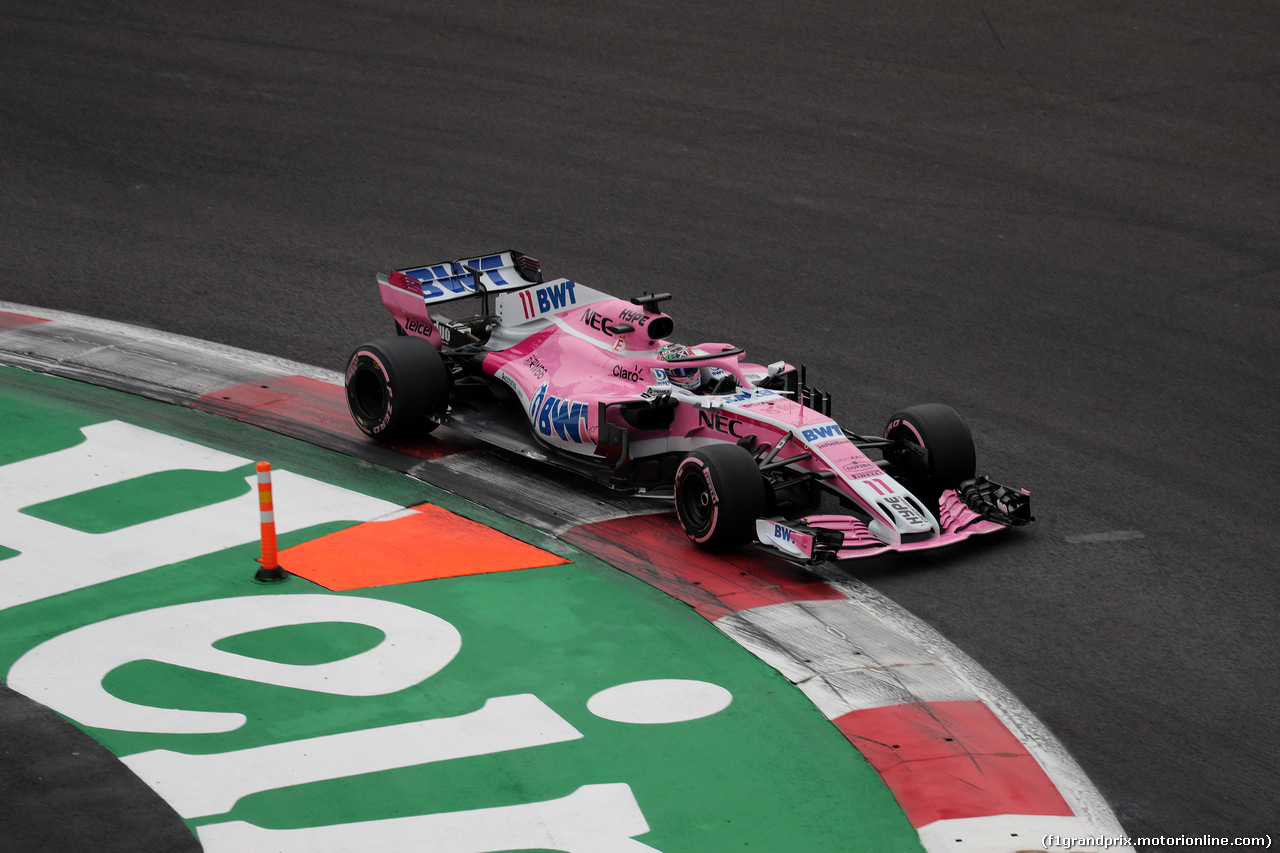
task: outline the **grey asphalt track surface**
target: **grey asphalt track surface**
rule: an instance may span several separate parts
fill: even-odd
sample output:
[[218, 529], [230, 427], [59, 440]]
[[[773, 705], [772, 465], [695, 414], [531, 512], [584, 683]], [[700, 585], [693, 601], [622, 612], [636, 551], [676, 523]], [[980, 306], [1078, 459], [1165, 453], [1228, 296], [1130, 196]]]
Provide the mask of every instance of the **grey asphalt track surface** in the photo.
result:
[[1258, 835], [1280, 831], [1277, 503], [1280, 341], [1280, 8], [1273, 3], [1118, 0], [1114, 2], [696, 2], [175, 2], [6, 1], [0, 13], [0, 298], [144, 325], [339, 369], [353, 345], [392, 330], [372, 283], [374, 271], [512, 247], [541, 258], [548, 277], [566, 275], [623, 296], [669, 289], [679, 340], [745, 344], [753, 360], [804, 362], [847, 428], [876, 433], [896, 407], [935, 400], [956, 406], [971, 424], [984, 473], [1031, 489], [1038, 523], [973, 547], [928, 557], [851, 564], [848, 570], [934, 625], [1007, 685], [1073, 752], [1132, 835]]

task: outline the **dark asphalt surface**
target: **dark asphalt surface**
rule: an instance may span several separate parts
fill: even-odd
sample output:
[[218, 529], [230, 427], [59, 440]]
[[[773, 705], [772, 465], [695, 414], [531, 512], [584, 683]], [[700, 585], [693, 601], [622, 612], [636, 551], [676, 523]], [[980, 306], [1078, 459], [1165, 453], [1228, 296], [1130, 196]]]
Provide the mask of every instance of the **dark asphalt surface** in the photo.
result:
[[1273, 2], [1177, 0], [884, 3], [633, 0], [624, 2], [120, 2], [5, 0], [0, 18], [0, 298], [119, 319], [339, 369], [353, 345], [391, 330], [372, 283], [374, 271], [512, 247], [541, 258], [548, 276], [566, 275], [615, 293], [672, 290], [678, 338], [742, 343], [755, 360], [805, 362], [848, 428], [875, 433], [900, 404], [946, 401], [969, 419], [986, 473], [1032, 489], [1038, 524], [984, 544], [920, 560], [854, 565], [849, 570], [936, 626], [1008, 686], [1068, 745], [1133, 835], [1273, 835], [1280, 829], [1276, 527], [1280, 245], [1280, 9]]

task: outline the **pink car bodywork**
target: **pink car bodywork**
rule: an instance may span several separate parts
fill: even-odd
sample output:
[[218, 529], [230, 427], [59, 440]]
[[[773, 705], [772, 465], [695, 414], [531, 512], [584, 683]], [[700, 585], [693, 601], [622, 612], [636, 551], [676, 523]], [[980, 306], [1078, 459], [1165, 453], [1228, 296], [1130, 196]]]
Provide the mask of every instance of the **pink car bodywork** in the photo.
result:
[[[763, 472], [782, 472], [815, 482], [858, 510], [854, 514], [814, 513], [795, 518], [761, 517], [755, 523], [757, 541], [795, 560], [840, 559], [943, 546], [1010, 526], [1008, 520], [975, 511], [954, 488], [944, 491], [933, 510], [862, 449], [884, 444], [884, 439], [848, 435], [819, 405], [806, 404], [793, 367], [780, 361], [768, 366], [747, 361], [742, 350], [720, 343], [701, 343], [671, 360], [673, 321], [657, 307], [668, 295], [619, 299], [567, 278], [543, 281], [528, 258], [512, 251], [407, 269], [379, 276], [381, 299], [404, 335], [420, 337], [446, 353], [462, 345], [477, 374], [508, 388], [526, 417], [534, 448], [527, 452], [606, 472], [601, 478], [641, 493], [669, 494], [671, 461], [710, 444], [736, 443], [754, 454]], [[444, 319], [436, 309], [464, 298], [483, 299], [482, 315], [463, 321]], [[670, 381], [672, 367], [699, 369], [715, 387], [691, 390]], [[839, 531], [834, 544], [824, 547], [822, 531]]]

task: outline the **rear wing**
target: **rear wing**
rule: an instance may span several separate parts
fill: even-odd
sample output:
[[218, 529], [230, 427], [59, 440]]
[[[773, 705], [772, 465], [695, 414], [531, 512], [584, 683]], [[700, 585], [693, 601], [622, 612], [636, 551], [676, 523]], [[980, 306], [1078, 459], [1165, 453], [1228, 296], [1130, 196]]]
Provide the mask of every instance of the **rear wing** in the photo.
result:
[[[479, 292], [495, 293], [523, 288], [543, 282], [540, 261], [515, 251], [508, 251], [440, 263], [395, 270], [388, 275], [378, 274], [379, 285], [418, 295], [428, 304], [443, 302], [475, 295]], [[479, 274], [481, 289], [477, 290], [477, 273]]]

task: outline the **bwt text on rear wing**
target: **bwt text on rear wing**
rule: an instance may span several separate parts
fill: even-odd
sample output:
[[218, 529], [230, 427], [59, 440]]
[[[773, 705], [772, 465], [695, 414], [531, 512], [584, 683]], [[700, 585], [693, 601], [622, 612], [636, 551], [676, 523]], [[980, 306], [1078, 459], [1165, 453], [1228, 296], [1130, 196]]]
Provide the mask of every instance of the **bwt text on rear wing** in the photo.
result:
[[492, 293], [518, 289], [543, 282], [540, 261], [515, 251], [510, 250], [493, 254], [396, 270], [388, 274], [378, 274], [379, 285], [419, 295], [428, 304], [450, 301], [483, 293]]

